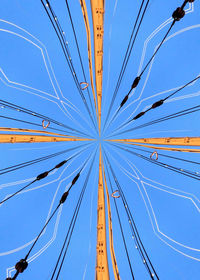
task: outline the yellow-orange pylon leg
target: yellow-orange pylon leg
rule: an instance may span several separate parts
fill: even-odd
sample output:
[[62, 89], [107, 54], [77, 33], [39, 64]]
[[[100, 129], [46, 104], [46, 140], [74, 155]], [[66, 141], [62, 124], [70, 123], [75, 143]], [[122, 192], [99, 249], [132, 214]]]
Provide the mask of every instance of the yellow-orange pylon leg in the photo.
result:
[[111, 210], [110, 201], [109, 195], [108, 188], [106, 180], [105, 172], [104, 168], [104, 164], [102, 162], [103, 168], [103, 174], [104, 184], [106, 192], [107, 200], [107, 210], [108, 214], [109, 232], [109, 241], [111, 257], [113, 269], [114, 276], [115, 280], [120, 280], [120, 277], [118, 268], [115, 254], [113, 240], [112, 222]]
[[105, 204], [104, 189], [103, 184], [102, 163], [101, 149], [100, 148], [99, 165], [99, 171], [98, 192], [98, 196], [97, 217], [97, 236], [96, 257], [96, 280], [108, 280], [110, 279], [109, 275], [108, 260], [107, 256], [106, 235], [106, 221]]
[[[188, 148], [182, 148], [182, 146], [193, 147], [195, 146], [200, 147], [200, 137], [164, 137], [162, 138], [151, 138], [131, 139], [119, 139], [107, 140], [110, 141], [120, 143], [128, 144], [136, 146], [140, 146], [148, 148], [156, 149], [161, 150], [175, 151], [184, 152], [190, 152], [199, 153], [200, 149]], [[166, 146], [178, 146], [176, 147], [164, 147]], [[156, 146], [152, 146], [151, 144], [158, 145]], [[164, 146], [159, 146], [161, 145], [166, 145]]]
[[76, 141], [88, 141], [91, 139], [76, 138], [58, 137], [49, 136], [39, 135], [33, 135], [15, 134], [0, 134], [0, 143], [30, 143], [53, 142], [57, 142]]
[[98, 113], [99, 119], [98, 117], [99, 125], [99, 132], [100, 134], [101, 124], [101, 110], [102, 90], [103, 69], [103, 45], [104, 25], [104, 0], [90, 0], [91, 4], [92, 16], [93, 20], [93, 24], [94, 44], [95, 66], [95, 73], [96, 83], [97, 97], [98, 109]]
[[97, 118], [98, 118], [97, 105], [95, 92], [94, 85], [93, 71], [92, 62], [92, 58], [91, 41], [91, 33], [89, 23], [87, 9], [86, 5], [85, 0], [80, 0], [80, 2], [82, 10], [84, 20], [85, 24], [86, 31], [87, 37], [88, 56], [89, 66], [90, 77], [92, 92], [93, 92], [93, 96], [95, 105], [96, 113]]
[[200, 146], [200, 137], [165, 137], [161, 138], [149, 138], [131, 139], [115, 139], [110, 141], [120, 142], [124, 142], [139, 143], [152, 144], [161, 145], [167, 145], [186, 146]]

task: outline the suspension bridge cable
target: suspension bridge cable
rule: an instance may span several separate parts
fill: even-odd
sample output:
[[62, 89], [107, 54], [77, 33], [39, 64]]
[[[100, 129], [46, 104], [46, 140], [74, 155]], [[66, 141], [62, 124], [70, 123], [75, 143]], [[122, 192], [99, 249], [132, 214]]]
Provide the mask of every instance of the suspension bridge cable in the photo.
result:
[[[28, 267], [28, 263], [27, 260], [31, 252], [35, 246], [38, 240], [44, 231], [47, 226], [50, 222], [56, 213], [57, 211], [60, 207], [66, 200], [68, 196], [70, 191], [73, 186], [77, 181], [80, 175], [80, 170], [79, 172], [73, 179], [69, 188], [66, 192], [64, 192], [61, 198], [59, 203], [49, 218], [40, 232], [36, 238], [30, 249], [26, 255], [25, 258], [20, 260], [15, 266], [16, 272], [12, 279], [11, 279], [12, 280], [16, 279], [19, 274], [24, 272], [24, 270]], [[61, 166], [64, 164], [60, 163], [60, 167]], [[6, 280], [11, 280], [8, 277]]]
[[[75, 69], [73, 65], [71, 56], [68, 49], [64, 35], [64, 32], [61, 27], [59, 23], [58, 19], [53, 10], [48, 0], [41, 0], [41, 2], [50, 21], [54, 29], [59, 40], [65, 57], [69, 67], [71, 73], [75, 83], [78, 91], [86, 108], [91, 119], [95, 129], [96, 129], [95, 123], [91, 113], [84, 95], [80, 86], [80, 84], [77, 77]], [[46, 5], [45, 6], [44, 1], [46, 1]], [[47, 8], [49, 8], [49, 12], [48, 9]]]
[[[31, 252], [35, 246], [38, 240], [41, 236], [45, 229], [52, 219], [56, 213], [61, 204], [62, 203], [59, 203], [49, 218], [40, 232], [36, 238], [28, 252], [25, 257], [24, 260], [27, 260]], [[63, 201], [62, 199], [61, 201]]]
[[145, 111], [141, 112], [132, 119], [133, 120], [135, 120], [141, 117], [146, 113], [151, 110], [161, 106], [165, 101], [176, 94], [182, 90], [186, 87], [195, 82], [200, 78], [200, 75], [198, 76], [183, 86], [181, 87], [177, 90], [166, 97], [165, 98], [155, 102], [150, 108]]
[[18, 190], [18, 191], [11, 195], [6, 198], [0, 202], [0, 205], [7, 201], [13, 197], [21, 192], [27, 188], [35, 182], [37, 181], [37, 178], [35, 179], [24, 187]]
[[[112, 119], [112, 121], [115, 119], [121, 109], [127, 101], [129, 98], [129, 96], [133, 89], [136, 88], [139, 83], [139, 82], [141, 78], [142, 74], [139, 75], [141, 76], [136, 77], [129, 91], [122, 101], [117, 111]], [[163, 39], [161, 43], [154, 54], [154, 56], [152, 56], [152, 60], [156, 54], [167, 37], [173, 26], [175, 22], [173, 20], [173, 22], [168, 31]], [[143, 72], [141, 73], [144, 73], [144, 69]], [[151, 62], [150, 60], [149, 63]], [[147, 65], [146, 66], [147, 68]]]
[[[82, 167], [81, 169], [73, 179], [70, 186], [67, 191], [63, 194], [60, 200], [60, 202], [57, 207], [56, 209], [57, 211], [57, 209], [60, 205], [64, 203], [69, 194], [70, 191], [75, 184], [79, 178], [82, 170], [84, 168]], [[28, 258], [28, 257], [36, 244], [36, 243], [40, 237], [42, 233], [52, 218], [54, 214], [55, 213], [53, 213], [46, 223], [37, 237], [35, 241], [28, 252], [25, 258], [26, 261]], [[60, 167], [66, 163], [66, 161], [64, 161], [57, 165], [58, 166], [59, 164], [59, 168]], [[83, 166], [85, 166], [84, 164]], [[58, 168], [57, 166], [56, 168]]]
[[[121, 187], [112, 168], [109, 159], [108, 161], [108, 157], [106, 157], [107, 161], [109, 166], [114, 180], [118, 188], [118, 191], [122, 200], [124, 206], [128, 219], [129, 224], [133, 235], [132, 235], [135, 239], [136, 248], [139, 252], [139, 253], [148, 272], [151, 278], [154, 279], [155, 274], [158, 280], [159, 278], [150, 260], [142, 242], [140, 237], [135, 223], [127, 202]], [[151, 268], [154, 271], [152, 272], [149, 267], [149, 266], [150, 264]], [[145, 258], [144, 253], [146, 256], [146, 258]], [[149, 263], [149, 264], [147, 262], [148, 259]], [[147, 258], [147, 260], [146, 259]]]
[[188, 177], [193, 179], [198, 180], [200, 181], [200, 177], [198, 172], [190, 171], [191, 170], [186, 170], [182, 168], [175, 167], [171, 165], [161, 162], [160, 161], [149, 158], [143, 155], [129, 150], [123, 147], [117, 146], [117, 147], [130, 153], [138, 157], [156, 165], [160, 166], [164, 168], [175, 172]]
[[[43, 125], [36, 123], [31, 122], [22, 120], [22, 119], [13, 118], [1, 115], [0, 114], [0, 118], [3, 118], [8, 120], [12, 120], [18, 122], [24, 123], [26, 124], [30, 124], [36, 126], [43, 127]], [[68, 131], [52, 127], [48, 127], [48, 129], [62, 132], [66, 132], [70, 133]], [[64, 135], [67, 136], [69, 135]]]
[[[108, 119], [110, 115], [111, 110], [114, 104], [115, 99], [119, 90], [127, 65], [134, 45], [139, 31], [141, 25], [145, 14], [149, 3], [149, 0], [147, 1], [143, 12], [138, 26], [137, 31], [136, 28], [137, 26], [137, 25], [145, 0], [142, 0], [142, 2], [140, 6], [139, 11], [136, 18], [132, 31], [128, 45], [125, 55], [122, 65], [120, 73], [118, 79], [116, 87], [109, 107], [107, 116], [105, 122], [104, 126], [104, 130], [105, 130]], [[114, 120], [115, 116], [114, 114], [114, 116], [110, 122], [110, 123]], [[133, 37], [134, 33], [136, 34], [135, 35], [134, 38]], [[136, 30], [136, 33], [135, 32], [135, 30]], [[132, 42], [132, 38], [133, 40]]]
[[118, 81], [116, 88], [116, 92], [115, 95], [116, 95], [118, 91], [122, 80], [128, 63], [131, 53], [137, 37], [139, 31], [146, 12], [147, 8], [149, 4], [149, 0], [147, 1], [143, 12], [137, 29], [132, 43], [131, 45], [131, 41], [136, 28], [138, 20], [139, 20], [140, 14], [142, 10], [142, 8], [144, 4], [144, 0], [143, 0], [140, 7], [135, 23], [133, 29], [129, 43], [125, 56], [122, 67]]
[[[72, 235], [75, 225], [78, 215], [81, 205], [86, 188], [88, 184], [89, 179], [94, 162], [95, 156], [94, 157], [88, 172], [82, 189], [77, 203], [71, 220], [68, 230], [59, 255], [51, 277], [51, 280], [53, 280], [54, 277], [60, 261], [63, 253], [63, 257], [60, 265], [59, 270], [57, 273], [56, 279], [58, 279], [59, 276], [64, 262], [71, 239]], [[67, 244], [67, 246], [65, 245]], [[65, 248], [65, 252], [64, 250]], [[66, 246], [66, 249], [65, 247]]]
[[[136, 153], [127, 149], [127, 151], [128, 151], [133, 154], [139, 157], [144, 159], [161, 166], [167, 168], [169, 168], [171, 170], [179, 173], [192, 178], [195, 179], [200, 180], [200, 173], [195, 171], [192, 171], [181, 168], [175, 167], [171, 165], [161, 162], [160, 163], [157, 159], [159, 158], [154, 159], [151, 156], [150, 158], [146, 157], [141, 154]], [[116, 147], [120, 148], [126, 151], [126, 149], [119, 146]]]
[[[39, 158], [29, 161], [25, 162], [15, 165], [5, 168], [1, 169], [0, 172], [1, 172], [0, 175], [6, 174], [7, 173], [12, 172], [19, 169], [29, 166], [42, 161], [58, 156], [70, 151], [80, 148], [80, 147], [75, 147], [76, 148], [71, 148], [54, 154], [50, 154], [50, 155]], [[83, 150], [79, 152], [80, 154]], [[80, 146], [83, 147], [84, 145], [82, 146]], [[88, 144], [84, 144], [86, 145]]]
[[127, 132], [129, 132], [146, 127], [162, 122], [176, 118], [180, 117], [193, 113], [200, 111], [200, 105], [198, 105], [175, 113], [171, 114], [161, 118], [156, 119], [146, 123], [140, 125], [130, 129], [125, 130], [121, 132], [117, 133], [116, 132], [134, 120], [132, 120], [127, 122], [117, 128], [113, 133], [106, 137], [106, 138], [115, 136], [123, 134]]
[[[87, 81], [85, 72], [82, 59], [79, 45], [77, 37], [75, 28], [72, 17], [69, 5], [67, 0], [65, 0], [67, 8], [67, 9], [69, 16], [73, 32], [74, 36], [77, 49], [79, 57], [80, 62], [83, 75], [85, 82]], [[91, 98], [91, 97], [88, 87], [85, 89], [87, 89], [87, 93], [89, 97], [90, 104], [92, 109], [93, 115], [94, 117], [94, 111], [93, 104]], [[96, 109], [96, 99], [94, 95], [94, 101], [93, 99], [95, 107]]]
[[[15, 165], [11, 166], [1, 169], [0, 170], [0, 175], [1, 175], [12, 172], [25, 167], [33, 165], [33, 164], [42, 162], [42, 161], [50, 159], [68, 152], [73, 150], [77, 149], [90, 145], [90, 143], [88, 144], [84, 144], [80, 146], [68, 149], [46, 156], [32, 160]], [[77, 155], [84, 151], [84, 150], [88, 148], [85, 148], [77, 153]]]
[[76, 129], [72, 128], [69, 126], [55, 120], [44, 115], [40, 114], [36, 112], [23, 107], [17, 105], [4, 100], [0, 99], [0, 105], [4, 106], [4, 108], [7, 107], [5, 108], [13, 109], [19, 112], [25, 113], [32, 116], [42, 119], [55, 124], [59, 126], [61, 126], [73, 131], [77, 132], [82, 135], [87, 135], [88, 137], [88, 134], [86, 134]]
[[139, 78], [140, 77], [141, 78], [143, 74], [156, 55], [166, 39], [175, 23], [175, 22], [178, 20], [174, 19], [169, 28], [167, 32], [163, 38], [161, 42], [154, 53], [153, 54], [151, 58], [149, 60], [144, 68], [140, 74]]
[[[198, 165], [200, 165], [200, 162], [190, 160], [186, 159], [173, 156], [168, 156], [170, 155], [163, 154], [159, 152], [158, 154], [157, 152], [157, 156], [160, 156], [172, 159], [178, 160], [184, 162], [190, 163]], [[152, 155], [152, 152], [150, 151], [145, 150], [140, 148], [136, 148], [131, 146], [130, 148], [129, 146], [129, 149], [141, 151], [149, 154]], [[116, 146], [117, 146], [117, 144], [113, 144]], [[124, 146], [128, 146], [126, 145], [124, 144]]]
[[162, 118], [157, 119], [142, 125], [135, 127], [134, 130], [137, 129], [152, 125], [161, 122], [183, 116], [193, 113], [198, 112], [200, 110], [200, 106], [197, 106], [181, 111], [180, 112], [169, 115]]
[[[114, 203], [116, 211], [119, 224], [120, 228], [120, 230], [122, 237], [125, 250], [127, 259], [128, 261], [129, 267], [132, 277], [133, 280], [135, 279], [131, 263], [126, 242], [123, 229], [120, 216], [119, 213], [118, 207], [115, 199], [114, 202]], [[111, 179], [108, 172], [107, 166], [105, 164], [105, 166], [108, 176], [109, 183], [113, 194], [113, 192], [114, 192], [111, 181]], [[105, 152], [104, 153], [105, 155]]]
[[126, 212], [128, 220], [134, 239], [135, 237], [136, 249], [138, 249], [139, 253], [144, 264], [151, 278], [151, 279], [155, 279], [154, 276], [159, 280], [159, 278], [153, 265], [149, 257], [141, 239], [136, 225], [131, 212], [125, 196], [121, 186], [119, 183], [119, 182], [113, 169], [107, 156], [105, 155], [110, 169], [114, 180], [118, 188], [118, 190], [124, 206], [124, 208]]
[[[63, 161], [58, 164], [53, 168], [48, 171], [42, 173], [37, 176], [34, 180], [17, 191], [0, 202], [0, 205], [4, 203], [16, 195], [20, 193], [24, 190], [28, 188], [31, 185], [37, 181], [39, 181], [45, 178], [49, 175], [49, 173], [56, 169], [60, 168], [61, 167], [68, 162], [68, 161], [77, 156], [77, 154], [73, 156], [68, 159]], [[84, 167], [86, 163], [84, 163], [83, 167]], [[82, 167], [81, 171], [83, 169]], [[79, 174], [81, 172], [80, 170]]]
[[134, 80], [129, 91], [122, 101], [118, 110], [117, 113], [118, 115], [119, 110], [122, 108], [129, 98], [129, 96], [133, 89], [135, 89], [138, 85], [144, 73], [152, 61], [155, 57], [158, 52], [165, 41], [171, 30], [177, 21], [179, 21], [184, 17], [185, 13], [184, 9], [185, 5], [189, 2], [190, 3], [194, 2], [194, 0], [187, 0], [183, 2], [182, 6], [177, 8], [173, 13], [172, 16], [173, 20], [168, 30], [162, 40], [153, 54], [147, 63], [144, 68], [139, 75]]

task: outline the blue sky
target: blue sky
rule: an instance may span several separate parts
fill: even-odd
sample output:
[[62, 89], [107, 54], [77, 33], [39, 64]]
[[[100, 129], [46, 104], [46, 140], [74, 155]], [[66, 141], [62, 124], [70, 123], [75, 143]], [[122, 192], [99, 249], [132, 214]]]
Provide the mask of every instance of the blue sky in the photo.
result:
[[[1, 176], [0, 195], [1, 200], [24, 186], [39, 174], [52, 168], [61, 161], [73, 155], [77, 155], [63, 167], [50, 174], [47, 178], [34, 184], [24, 192], [0, 206], [0, 264], [0, 280], [12, 275], [15, 263], [25, 256], [33, 241], [59, 201], [62, 194], [83, 165], [86, 159], [91, 156], [62, 209], [52, 221], [30, 255], [29, 267], [18, 279], [50, 279], [79, 196], [91, 164], [92, 168], [87, 186], [60, 279], [93, 279], [95, 275], [98, 168], [98, 153], [99, 141], [95, 141], [91, 144], [86, 146], [76, 143], [0, 144], [1, 156], [0, 169], [64, 150], [78, 147], [62, 155], [25, 168]], [[127, 151], [102, 141], [103, 151], [108, 157], [124, 192], [145, 247], [161, 280], [195, 280], [199, 278], [200, 264], [200, 249], [199, 245], [200, 223], [200, 202], [199, 181], [158, 166], [139, 158]], [[32, 110], [55, 119], [98, 140], [98, 136], [77, 90], [71, 75], [58, 40], [40, 1], [1, 0], [0, 17], [0, 85], [1, 99]], [[199, 0], [192, 4], [186, 4], [186, 16], [174, 26], [166, 41], [143, 76], [138, 86], [103, 137], [108, 137], [119, 126], [160, 99], [165, 97], [179, 87], [185, 84], [199, 75], [199, 27]], [[104, 124], [140, 3], [140, 1], [105, 1], [104, 52], [102, 106], [102, 123]], [[133, 80], [145, 65], [164, 36], [170, 24], [172, 12], [178, 7], [182, 5], [182, 1], [165, 1], [151, 0], [135, 44], [124, 76], [110, 114], [112, 116], [129, 90]], [[171, 137], [199, 136], [199, 112], [121, 134], [122, 129], [115, 138]], [[137, 120], [137, 125], [195, 106], [199, 104], [199, 80], [170, 99], [165, 104]], [[64, 31], [78, 79], [84, 81], [72, 31], [64, 0], [51, 2], [55, 12]], [[145, 280], [149, 277], [135, 247], [121, 199], [117, 199], [134, 274], [136, 280]], [[89, 80], [86, 33], [79, 0], [69, 2], [87, 78]], [[132, 279], [127, 262], [114, 206], [113, 199], [111, 199], [114, 241], [115, 251], [121, 279]], [[6, 108], [1, 108], [0, 127], [12, 127], [38, 129], [36, 126], [5, 119], [1, 116], [20, 119], [41, 124], [41, 120]], [[199, 173], [199, 165], [159, 156], [160, 161], [177, 167]], [[162, 151], [162, 154], [199, 162], [199, 154]], [[109, 255], [110, 279], [114, 278]], [[87, 0], [89, 19], [91, 23], [90, 1]], [[135, 128], [135, 124], [131, 123], [126, 129]], [[85, 99], [89, 102], [88, 94], [84, 92]], [[112, 178], [112, 188], [117, 189]]]

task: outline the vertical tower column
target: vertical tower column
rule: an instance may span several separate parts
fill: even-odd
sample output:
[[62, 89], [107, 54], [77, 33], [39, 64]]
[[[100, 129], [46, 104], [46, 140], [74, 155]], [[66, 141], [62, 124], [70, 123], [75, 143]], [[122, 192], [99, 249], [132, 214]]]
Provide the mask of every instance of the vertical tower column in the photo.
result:
[[104, 25], [104, 0], [91, 0], [91, 6], [93, 22], [94, 42], [94, 48], [95, 64], [95, 68], [96, 88], [97, 94], [98, 112], [99, 132], [100, 134], [101, 124], [101, 109], [102, 89], [103, 69], [103, 45]]
[[108, 280], [110, 279], [109, 275], [108, 262], [107, 254], [106, 237], [106, 221], [105, 204], [104, 189], [103, 185], [102, 162], [101, 148], [100, 147], [99, 166], [99, 171], [98, 192], [98, 197], [97, 218], [97, 236], [96, 257], [96, 280]]

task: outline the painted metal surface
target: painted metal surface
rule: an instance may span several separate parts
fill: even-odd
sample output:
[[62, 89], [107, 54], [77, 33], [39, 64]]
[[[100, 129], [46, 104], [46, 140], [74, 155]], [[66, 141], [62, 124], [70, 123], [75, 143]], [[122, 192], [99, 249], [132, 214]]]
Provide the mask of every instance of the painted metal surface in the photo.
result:
[[97, 93], [98, 112], [99, 132], [101, 129], [101, 111], [102, 91], [103, 71], [103, 46], [104, 26], [104, 0], [91, 0], [91, 7], [93, 22], [93, 26], [94, 46], [95, 68], [96, 89]]
[[[0, 130], [0, 144], [3, 143], [29, 143], [50, 142], [56, 142], [77, 141], [90, 141], [91, 139], [82, 138], [65, 135], [54, 133], [44, 131], [27, 129], [11, 128], [5, 128], [1, 127]], [[14, 132], [12, 133], [1, 133], [3, 132]], [[24, 134], [24, 133], [28, 133], [29, 134]], [[35, 135], [35, 134], [39, 134], [40, 135]], [[15, 133], [18, 132], [18, 134]]]
[[[188, 152], [199, 153], [200, 149], [192, 148], [182, 148], [182, 146], [191, 147], [196, 147], [200, 146], [200, 137], [165, 137], [161, 138], [151, 138], [131, 139], [117, 139], [107, 140], [112, 142], [128, 144], [130, 145], [144, 147], [153, 149], [158, 150], [177, 151], [182, 152]], [[171, 146], [177, 146], [175, 147], [169, 147]], [[153, 145], [157, 145], [158, 146], [153, 146]], [[165, 146], [160, 146], [163, 145]]]
[[[119, 271], [115, 254], [113, 239], [112, 221], [111, 208], [110, 204], [110, 200], [108, 188], [106, 180], [105, 172], [104, 168], [104, 164], [103, 166], [103, 175], [105, 190], [106, 190], [107, 204], [108, 221], [109, 227], [109, 238], [110, 252], [112, 263], [113, 271], [115, 280], [120, 280], [120, 278]], [[121, 196], [114, 196], [112, 195], [113, 198], [118, 198]]]
[[106, 215], [105, 202], [104, 189], [103, 182], [103, 178], [102, 159], [101, 150], [100, 148], [99, 163], [99, 171], [98, 192], [98, 197], [97, 218], [97, 235], [96, 256], [96, 280], [108, 280], [110, 279], [109, 275], [108, 260], [107, 254], [106, 237]]
[[84, 20], [86, 30], [87, 38], [88, 56], [89, 67], [90, 77], [91, 86], [94, 100], [96, 112], [97, 119], [98, 117], [97, 106], [96, 95], [94, 85], [93, 71], [92, 60], [92, 56], [91, 39], [91, 33], [89, 23], [88, 14], [86, 5], [85, 0], [80, 0], [81, 7]]
[[138, 143], [152, 144], [161, 145], [167, 145], [186, 146], [200, 146], [200, 137], [165, 137], [161, 138], [150, 138], [132, 139], [116, 139], [112, 141], [119, 142]]

